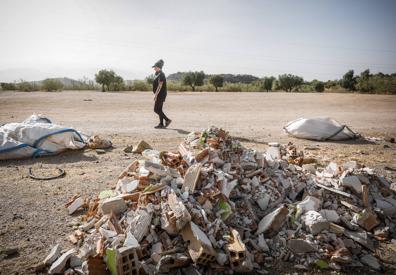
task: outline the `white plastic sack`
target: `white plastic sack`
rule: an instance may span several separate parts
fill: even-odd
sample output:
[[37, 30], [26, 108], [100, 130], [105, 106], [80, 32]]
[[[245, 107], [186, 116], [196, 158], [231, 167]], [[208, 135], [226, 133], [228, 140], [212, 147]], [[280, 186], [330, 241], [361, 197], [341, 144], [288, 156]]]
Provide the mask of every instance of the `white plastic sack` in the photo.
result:
[[358, 136], [347, 126], [341, 124], [335, 120], [327, 117], [319, 117], [317, 118], [300, 118], [290, 122], [284, 127], [285, 131], [292, 136], [299, 138], [322, 141], [325, 140], [332, 140], [337, 141], [342, 140], [353, 139]]
[[73, 129], [54, 124], [53, 125], [49, 119], [39, 115], [33, 115], [21, 123], [9, 123], [0, 127], [0, 160], [33, 157], [59, 153], [67, 149], [80, 149], [85, 147], [87, 139], [86, 136]]

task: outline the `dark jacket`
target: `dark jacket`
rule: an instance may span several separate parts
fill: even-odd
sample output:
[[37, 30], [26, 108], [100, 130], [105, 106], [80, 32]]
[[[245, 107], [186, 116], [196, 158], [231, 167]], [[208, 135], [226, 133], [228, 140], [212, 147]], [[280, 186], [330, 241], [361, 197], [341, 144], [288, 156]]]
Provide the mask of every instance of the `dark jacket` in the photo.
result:
[[159, 93], [157, 97], [157, 100], [165, 101], [167, 94], [167, 87], [166, 78], [164, 73], [161, 69], [161, 71], [155, 73], [153, 84], [153, 93], [155, 94], [156, 91], [159, 84], [159, 82], [163, 82], [163, 84]]

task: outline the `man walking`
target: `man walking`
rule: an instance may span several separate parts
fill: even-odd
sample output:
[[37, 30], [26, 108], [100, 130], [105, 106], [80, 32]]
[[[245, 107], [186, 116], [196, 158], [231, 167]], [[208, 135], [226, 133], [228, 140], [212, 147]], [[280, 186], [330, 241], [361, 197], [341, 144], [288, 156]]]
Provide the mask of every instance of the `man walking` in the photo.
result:
[[[170, 125], [171, 121], [164, 113], [162, 109], [167, 95], [167, 91], [166, 78], [164, 73], [162, 70], [164, 63], [165, 62], [161, 59], [155, 63], [152, 67], [154, 68], [155, 72], [155, 74], [153, 83], [154, 103], [155, 101], [154, 107], [154, 111], [159, 117], [160, 122], [159, 123], [155, 128], [160, 129], [166, 128]], [[164, 121], [165, 119], [165, 123], [164, 125]]]

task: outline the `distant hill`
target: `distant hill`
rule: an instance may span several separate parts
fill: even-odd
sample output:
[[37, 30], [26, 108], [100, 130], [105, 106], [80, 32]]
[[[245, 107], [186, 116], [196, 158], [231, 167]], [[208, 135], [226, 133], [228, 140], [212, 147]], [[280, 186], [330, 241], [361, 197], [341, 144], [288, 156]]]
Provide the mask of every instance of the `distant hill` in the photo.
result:
[[[253, 82], [257, 80], [259, 80], [259, 78], [255, 76], [247, 74], [236, 74], [238, 75], [230, 74], [221, 74], [224, 78], [225, 83], [226, 82], [235, 83], [241, 82], [239, 83], [244, 83], [248, 84]], [[181, 81], [182, 78], [185, 73], [186, 72], [176, 72], [178, 73], [169, 74], [167, 77], [168, 80], [175, 81]], [[212, 75], [205, 75], [205, 80], [210, 79], [208, 78]]]

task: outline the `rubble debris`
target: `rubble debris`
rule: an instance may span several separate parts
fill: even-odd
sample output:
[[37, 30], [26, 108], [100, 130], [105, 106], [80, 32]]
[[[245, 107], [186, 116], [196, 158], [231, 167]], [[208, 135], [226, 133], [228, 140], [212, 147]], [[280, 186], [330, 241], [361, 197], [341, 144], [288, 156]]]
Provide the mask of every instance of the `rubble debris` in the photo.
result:
[[94, 135], [89, 138], [87, 146], [91, 149], [107, 149], [112, 147], [112, 143], [110, 140], [104, 139], [98, 136], [99, 135]]
[[348, 264], [352, 262], [352, 259], [350, 253], [348, 249], [344, 247], [338, 249], [332, 254], [331, 259], [331, 261], [343, 264]]
[[200, 164], [196, 164], [190, 167], [189, 168], [186, 173], [183, 184], [182, 189], [183, 192], [194, 192], [197, 183], [200, 175], [202, 165], [199, 163]]
[[212, 246], [211, 242], [203, 231], [202, 231], [195, 223], [191, 222], [185, 226], [181, 233], [184, 241], [189, 241], [190, 243], [188, 247], [188, 251], [192, 260], [197, 264], [207, 265], [207, 264], [216, 260], [216, 253]]
[[321, 201], [317, 198], [313, 196], [307, 196], [304, 200], [298, 203], [296, 207], [297, 207], [298, 212], [300, 215], [305, 213], [306, 212], [311, 210], [316, 211], [318, 211], [321, 205]]
[[[109, 269], [113, 274], [124, 275], [134, 274], [138, 275], [139, 273], [140, 265], [137, 254], [136, 249], [132, 247], [122, 247], [115, 250], [115, 257], [108, 257], [108, 265]], [[111, 249], [109, 249], [105, 252], [111, 254]]]
[[54, 274], [61, 273], [64, 269], [66, 265], [67, 262], [70, 258], [76, 251], [74, 248], [69, 250], [63, 254], [54, 262], [52, 264], [48, 272], [50, 274]]
[[116, 214], [118, 214], [126, 210], [127, 208], [127, 206], [123, 198], [119, 197], [114, 197], [112, 198], [108, 198], [102, 201], [99, 206], [100, 209], [103, 214], [109, 214], [112, 212]]
[[73, 197], [67, 205], [71, 210], [84, 207], [86, 212], [75, 226], [70, 239], [78, 250], [61, 255], [52, 251], [47, 259], [48, 265], [52, 263], [51, 271], [84, 274], [106, 274], [106, 268], [114, 274], [186, 273], [190, 274], [223, 273], [249, 273], [268, 274], [266, 270], [279, 261], [288, 261], [295, 270], [309, 270], [313, 267], [341, 271], [346, 267], [352, 268], [367, 265], [377, 271], [396, 265], [394, 255], [396, 251], [395, 219], [396, 211], [395, 184], [375, 174], [373, 170], [353, 161], [342, 164], [331, 162], [326, 166], [312, 158], [308, 158], [292, 144], [269, 143], [270, 148], [266, 153], [247, 148], [222, 129], [211, 127], [203, 131], [190, 133], [178, 147], [178, 152], [158, 152], [143, 141], [138, 151], [143, 155], [126, 167], [119, 176], [115, 187], [83, 201], [78, 201], [79, 196]]
[[143, 238], [143, 237], [147, 235], [152, 219], [152, 212], [153, 212], [151, 203], [145, 207], [141, 207], [135, 211], [135, 215], [134, 217], [129, 224], [128, 230], [128, 232], [129, 230], [139, 243]]
[[320, 213], [324, 218], [325, 219], [329, 222], [333, 222], [337, 223], [340, 222], [340, 218], [337, 212], [338, 211], [326, 209], [322, 209], [320, 212]]
[[317, 235], [319, 233], [323, 230], [325, 230], [329, 228], [329, 222], [319, 213], [315, 211], [311, 210], [302, 216], [302, 219], [305, 225], [310, 231], [313, 235]]
[[169, 210], [165, 207], [163, 208], [162, 223], [162, 228], [166, 230], [170, 234], [176, 234], [181, 231], [187, 223], [191, 221], [191, 216], [181, 200], [177, 196], [174, 192], [173, 192], [168, 195], [168, 200], [167, 202], [169, 206]]
[[266, 242], [264, 238], [264, 235], [262, 234], [260, 234], [258, 238], [258, 245], [261, 250], [265, 252], [269, 252], [270, 250], [267, 243]]
[[258, 226], [258, 228], [256, 232], [257, 235], [262, 233], [270, 235], [273, 234], [277, 233], [279, 230], [283, 225], [286, 220], [287, 216], [289, 212], [286, 206], [282, 204], [282, 206], [278, 208], [264, 217], [260, 222]]
[[191, 263], [191, 259], [187, 255], [180, 253], [174, 253], [176, 254], [165, 255], [161, 257], [156, 267], [157, 271], [162, 273], [166, 273], [171, 271], [172, 269], [177, 268], [185, 267], [190, 265]]
[[239, 272], [243, 271], [247, 272], [249, 271], [242, 267], [248, 265], [243, 262], [248, 261], [247, 257], [247, 253], [246, 248], [240, 237], [239, 232], [232, 228], [231, 233], [232, 235], [230, 239], [230, 243], [226, 244], [226, 249], [231, 267], [233, 269]]
[[380, 224], [380, 222], [377, 218], [377, 215], [370, 210], [369, 209], [365, 209], [360, 213], [356, 213], [353, 218], [353, 219], [355, 222], [356, 223], [365, 229], [365, 230], [370, 231], [378, 225]]
[[132, 152], [135, 153], [141, 154], [144, 150], [149, 149], [153, 149], [150, 144], [149, 145], [146, 141], [142, 140], [137, 144], [135, 151], [134, 149]]
[[82, 197], [77, 197], [79, 198], [75, 198], [67, 207], [69, 215], [73, 214], [75, 211], [84, 205], [84, 201]]
[[122, 150], [126, 153], [132, 153], [133, 151], [133, 146], [132, 145], [128, 145]]
[[373, 269], [378, 271], [381, 270], [381, 267], [377, 259], [373, 256], [369, 254], [366, 254], [368, 255], [364, 255], [361, 259], [361, 262]]
[[296, 254], [313, 252], [317, 251], [317, 248], [316, 248], [311, 244], [305, 240], [301, 239], [290, 239], [288, 243], [288, 247]]
[[60, 255], [61, 251], [61, 248], [59, 244], [56, 244], [51, 250], [49, 254], [47, 256], [43, 261], [43, 262], [45, 265], [49, 265], [53, 263]]
[[361, 194], [362, 190], [362, 185], [358, 177], [356, 176], [348, 176], [340, 179], [341, 186], [348, 188], [353, 191], [357, 194]]

